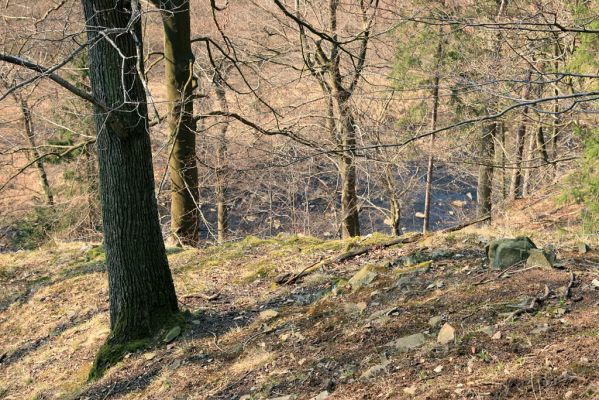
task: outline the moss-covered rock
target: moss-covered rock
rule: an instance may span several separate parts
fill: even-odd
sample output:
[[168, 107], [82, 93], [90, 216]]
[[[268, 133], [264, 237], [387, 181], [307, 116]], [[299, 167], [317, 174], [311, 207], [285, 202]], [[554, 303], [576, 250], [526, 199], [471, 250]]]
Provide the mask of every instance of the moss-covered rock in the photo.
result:
[[492, 267], [496, 269], [501, 269], [506, 268], [521, 262], [526, 261], [530, 254], [530, 251], [537, 248], [530, 238], [522, 236], [514, 239], [500, 239], [490, 242], [486, 249], [488, 257], [491, 262]]

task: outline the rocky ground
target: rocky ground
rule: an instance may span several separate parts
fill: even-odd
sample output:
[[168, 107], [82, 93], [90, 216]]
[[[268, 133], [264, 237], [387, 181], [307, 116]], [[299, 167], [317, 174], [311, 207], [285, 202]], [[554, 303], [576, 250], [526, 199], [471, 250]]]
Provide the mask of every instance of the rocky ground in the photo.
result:
[[[102, 247], [82, 243], [56, 244], [37, 251], [1, 254], [0, 259], [0, 399], [458, 399], [466, 398], [495, 399], [599, 399], [599, 256], [597, 239], [549, 224], [542, 230], [473, 229], [431, 236], [411, 243], [385, 247], [391, 238], [379, 235], [343, 241], [327, 241], [301, 236], [282, 236], [266, 240], [251, 237], [219, 247], [170, 251], [169, 257], [182, 309], [188, 311], [187, 323], [174, 331], [162, 332], [159, 344], [128, 356], [97, 382], [85, 382], [96, 352], [108, 333], [108, 298]], [[502, 270], [489, 269], [483, 245], [495, 237], [513, 236], [527, 233], [540, 248], [550, 244], [557, 248], [557, 269], [521, 264]], [[371, 250], [337, 263], [324, 263], [290, 285], [283, 282], [306, 267], [362, 247]], [[590, 245], [591, 251], [580, 248], [582, 241]]]

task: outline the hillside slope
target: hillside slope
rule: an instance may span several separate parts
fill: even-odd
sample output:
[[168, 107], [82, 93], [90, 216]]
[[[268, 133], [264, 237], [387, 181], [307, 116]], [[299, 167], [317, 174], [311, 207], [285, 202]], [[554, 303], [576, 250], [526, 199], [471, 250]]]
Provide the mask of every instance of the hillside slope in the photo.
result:
[[[97, 382], [85, 382], [96, 352], [108, 333], [107, 283], [101, 247], [83, 243], [56, 244], [37, 251], [0, 254], [0, 399], [326, 399], [450, 399], [454, 398], [529, 399], [599, 398], [599, 256], [596, 239], [584, 238], [593, 250], [583, 254], [576, 251], [581, 239], [572, 230], [530, 225], [532, 220], [511, 232], [505, 225], [483, 231], [472, 228], [449, 234], [438, 234], [416, 242], [388, 247], [376, 246], [367, 253], [319, 268], [290, 286], [273, 282], [284, 273], [296, 273], [316, 262], [355, 249], [388, 242], [391, 238], [377, 235], [344, 241], [327, 241], [301, 236], [282, 236], [265, 240], [252, 237], [222, 246], [171, 252], [169, 257], [182, 309], [189, 311], [183, 331], [173, 341], [129, 355]], [[485, 266], [483, 243], [495, 236], [515, 235], [522, 232], [531, 235], [538, 245], [556, 244], [564, 269], [514, 268], [502, 274]], [[508, 315], [542, 294], [546, 285], [551, 294], [538, 309], [509, 319]], [[437, 343], [437, 334], [445, 322], [456, 330], [446, 345]], [[544, 214], [567, 213], [551, 202], [544, 205]], [[572, 276], [576, 274], [568, 296], [563, 296]]]

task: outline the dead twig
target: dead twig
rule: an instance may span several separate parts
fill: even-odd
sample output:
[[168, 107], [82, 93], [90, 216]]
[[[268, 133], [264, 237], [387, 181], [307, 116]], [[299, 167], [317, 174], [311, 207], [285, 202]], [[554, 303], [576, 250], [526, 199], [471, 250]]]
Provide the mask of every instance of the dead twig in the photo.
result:
[[216, 348], [222, 352], [225, 351], [219, 346], [218, 341], [218, 337], [216, 333], [211, 331], [208, 331], [209, 333], [213, 335], [214, 339], [213, 342]]
[[319, 264], [322, 260], [322, 257], [317, 260], [317, 261], [301, 270], [300, 272], [290, 277], [290, 278], [283, 282], [284, 285], [287, 285], [293, 283], [300, 278], [305, 274], [309, 273], [308, 271], [312, 268]]
[[548, 299], [551, 292], [548, 286], [546, 284], [545, 287], [544, 294], [540, 296], [533, 298], [531, 302], [527, 307], [523, 307], [518, 309], [511, 313], [505, 318], [504, 323], [522, 314], [527, 313], [532, 313], [538, 310], [545, 302]]
[[192, 294], [184, 296], [185, 299], [196, 298], [200, 298], [209, 301], [213, 301], [219, 298], [221, 294], [220, 290], [219, 292], [216, 293], [211, 295], [201, 294], [203, 293]]

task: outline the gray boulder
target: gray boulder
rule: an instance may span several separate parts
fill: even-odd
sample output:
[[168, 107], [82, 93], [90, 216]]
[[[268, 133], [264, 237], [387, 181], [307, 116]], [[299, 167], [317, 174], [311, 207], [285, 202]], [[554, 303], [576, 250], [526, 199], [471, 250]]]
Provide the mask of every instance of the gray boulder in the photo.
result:
[[526, 261], [530, 255], [530, 251], [537, 248], [530, 238], [522, 236], [514, 239], [502, 239], [491, 241], [486, 248], [488, 257], [491, 263], [491, 266], [496, 269], [504, 269], [520, 262]]

